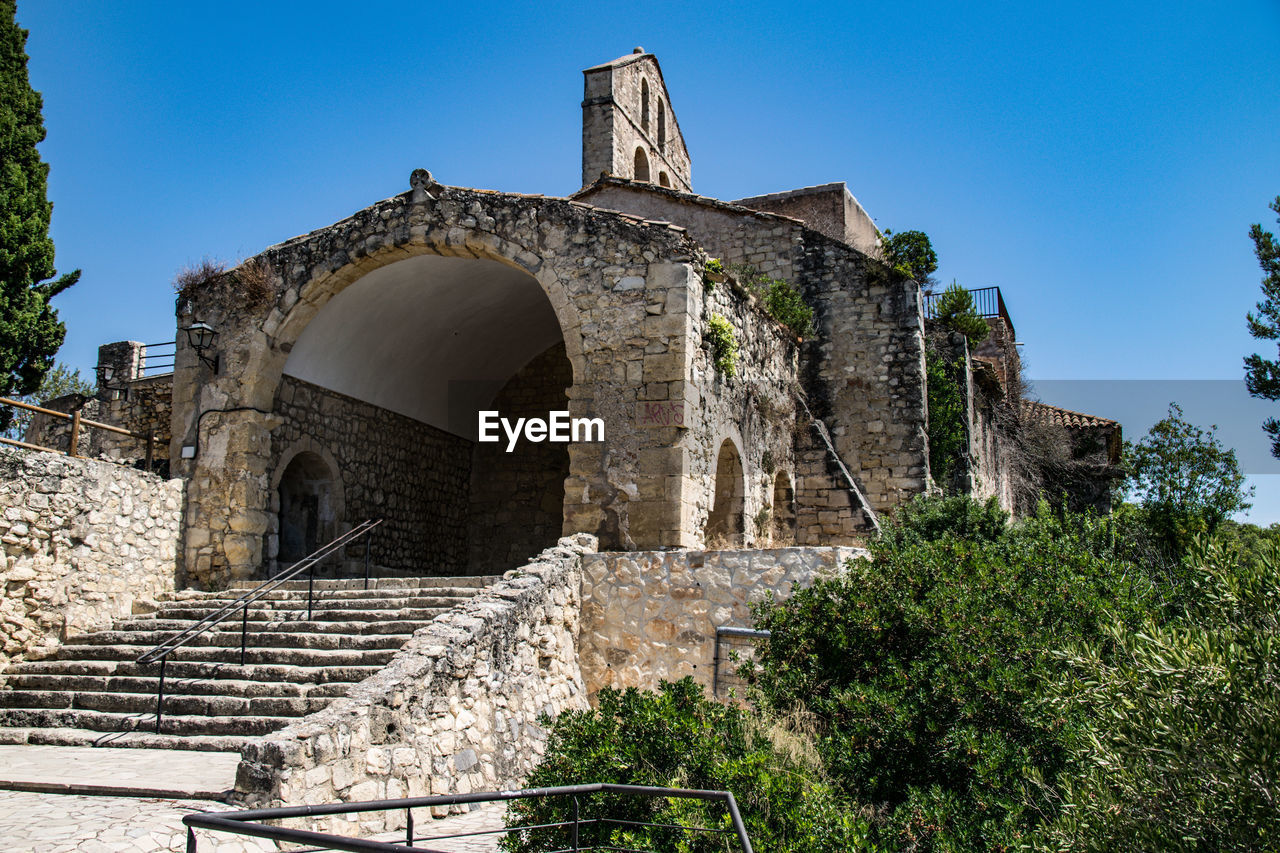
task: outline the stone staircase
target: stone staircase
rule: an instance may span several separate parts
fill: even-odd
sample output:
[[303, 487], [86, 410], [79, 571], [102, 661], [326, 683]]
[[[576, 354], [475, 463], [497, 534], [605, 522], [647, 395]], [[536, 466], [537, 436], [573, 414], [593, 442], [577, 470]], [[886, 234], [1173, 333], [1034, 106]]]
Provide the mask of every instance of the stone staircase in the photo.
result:
[[166, 666], [165, 695], [161, 733], [155, 733], [159, 664], [138, 665], [135, 658], [256, 585], [247, 582], [224, 592], [181, 591], [152, 613], [120, 622], [109, 630], [75, 636], [50, 657], [16, 663], [4, 673], [0, 697], [0, 743], [150, 747], [221, 751], [238, 749], [248, 740], [283, 727], [296, 718], [319, 710], [387, 663], [417, 628], [479, 592], [496, 577], [377, 578], [366, 589], [364, 580], [316, 580], [314, 606], [308, 619], [306, 580], [287, 582], [249, 607], [246, 652], [241, 666], [241, 618], [236, 615], [172, 653]]

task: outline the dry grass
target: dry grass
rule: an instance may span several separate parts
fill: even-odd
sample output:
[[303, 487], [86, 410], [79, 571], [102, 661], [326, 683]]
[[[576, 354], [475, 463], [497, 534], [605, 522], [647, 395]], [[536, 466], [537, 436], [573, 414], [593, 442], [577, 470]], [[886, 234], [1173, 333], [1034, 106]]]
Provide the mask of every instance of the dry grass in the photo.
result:
[[206, 257], [199, 262], [178, 271], [173, 281], [174, 289], [183, 300], [190, 299], [219, 280], [228, 280], [236, 286], [235, 293], [245, 307], [259, 307], [269, 302], [274, 293], [270, 285], [270, 266], [257, 258], [252, 258], [239, 264], [231, 270], [226, 262]]
[[222, 261], [206, 257], [199, 262], [181, 269], [175, 276], [173, 280], [174, 289], [183, 300], [189, 299], [212, 282], [224, 275], [227, 269], [227, 264]]

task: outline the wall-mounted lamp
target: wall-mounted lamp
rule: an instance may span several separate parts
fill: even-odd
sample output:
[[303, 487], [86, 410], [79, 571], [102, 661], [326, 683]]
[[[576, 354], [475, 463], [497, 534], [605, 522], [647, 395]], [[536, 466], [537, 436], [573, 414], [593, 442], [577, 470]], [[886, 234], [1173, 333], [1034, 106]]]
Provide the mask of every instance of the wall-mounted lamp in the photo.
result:
[[112, 384], [117, 372], [116, 367], [110, 364], [100, 364], [96, 367], [98, 387], [103, 399], [110, 400], [115, 400], [127, 395], [128, 388], [127, 384], [123, 387]]
[[205, 353], [212, 348], [217, 332], [210, 326], [203, 322], [196, 322], [182, 330], [187, 334], [189, 344], [195, 351], [198, 358], [216, 373], [218, 369], [218, 358], [217, 354], [210, 356]]

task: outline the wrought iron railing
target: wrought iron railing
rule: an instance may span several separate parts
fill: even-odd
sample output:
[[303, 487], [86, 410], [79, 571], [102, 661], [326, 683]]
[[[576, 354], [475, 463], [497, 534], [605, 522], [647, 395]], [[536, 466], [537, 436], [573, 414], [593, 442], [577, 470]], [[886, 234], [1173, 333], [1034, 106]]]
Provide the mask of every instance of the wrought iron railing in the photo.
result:
[[[583, 853], [606, 850], [625, 850], [634, 853], [661, 853], [616, 846], [595, 839], [602, 827], [653, 827], [681, 833], [722, 834], [727, 842], [734, 838], [741, 853], [752, 853], [752, 846], [732, 792], [597, 783], [582, 785], [508, 791], [431, 796], [406, 799], [273, 808], [233, 812], [207, 812], [185, 815], [182, 820], [187, 827], [187, 853], [199, 853], [195, 828], [311, 846], [316, 849], [350, 851], [357, 853], [439, 853], [439, 849], [420, 845], [467, 837], [552, 829], [565, 830], [567, 845], [545, 853]], [[413, 809], [551, 797], [572, 797], [572, 819], [539, 825], [427, 836], [416, 835]], [[598, 794], [723, 802], [730, 819], [730, 828], [660, 824], [603, 816], [583, 817], [581, 799]], [[402, 810], [406, 811], [404, 842], [354, 838], [270, 824], [285, 819]]]
[[148, 377], [173, 372], [176, 359], [176, 341], [171, 341], [152, 344], [145, 344], [141, 349], [139, 361], [139, 377]]
[[[162, 722], [166, 663], [171, 654], [197, 637], [209, 631], [239, 612], [241, 620], [240, 666], [246, 663], [248, 612], [251, 605], [286, 582], [296, 577], [304, 571], [308, 572], [307, 619], [311, 619], [314, 601], [314, 569], [317, 564], [363, 537], [368, 537], [375, 528], [382, 523], [382, 519], [368, 519], [236, 599], [224, 605], [189, 627], [174, 634], [136, 659], [139, 665], [148, 665], [158, 661], [160, 665], [157, 694], [155, 732], [160, 733]], [[370, 538], [365, 538], [365, 588], [369, 583]]]
[[[1014, 328], [998, 286], [967, 290], [973, 299], [976, 312], [984, 318], [1002, 318], [1010, 329], [1011, 338], [1017, 338], [1013, 333]], [[931, 318], [935, 316], [936, 304], [942, 295], [943, 291], [937, 291], [923, 296], [924, 313], [926, 318]]]

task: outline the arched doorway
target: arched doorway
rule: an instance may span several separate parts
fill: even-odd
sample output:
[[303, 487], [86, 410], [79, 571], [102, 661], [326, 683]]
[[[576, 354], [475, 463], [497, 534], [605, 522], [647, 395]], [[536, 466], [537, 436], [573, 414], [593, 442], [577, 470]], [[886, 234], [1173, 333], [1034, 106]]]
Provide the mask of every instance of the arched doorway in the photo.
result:
[[731, 439], [725, 439], [719, 450], [714, 481], [714, 495], [712, 507], [708, 520], [706, 534], [708, 548], [729, 548], [742, 546], [745, 527], [744, 516], [744, 477], [740, 454]]
[[337, 522], [334, 481], [336, 475], [321, 456], [313, 452], [303, 451], [292, 458], [281, 475], [278, 487], [278, 521], [279, 563], [291, 564], [310, 554], [335, 537]]

